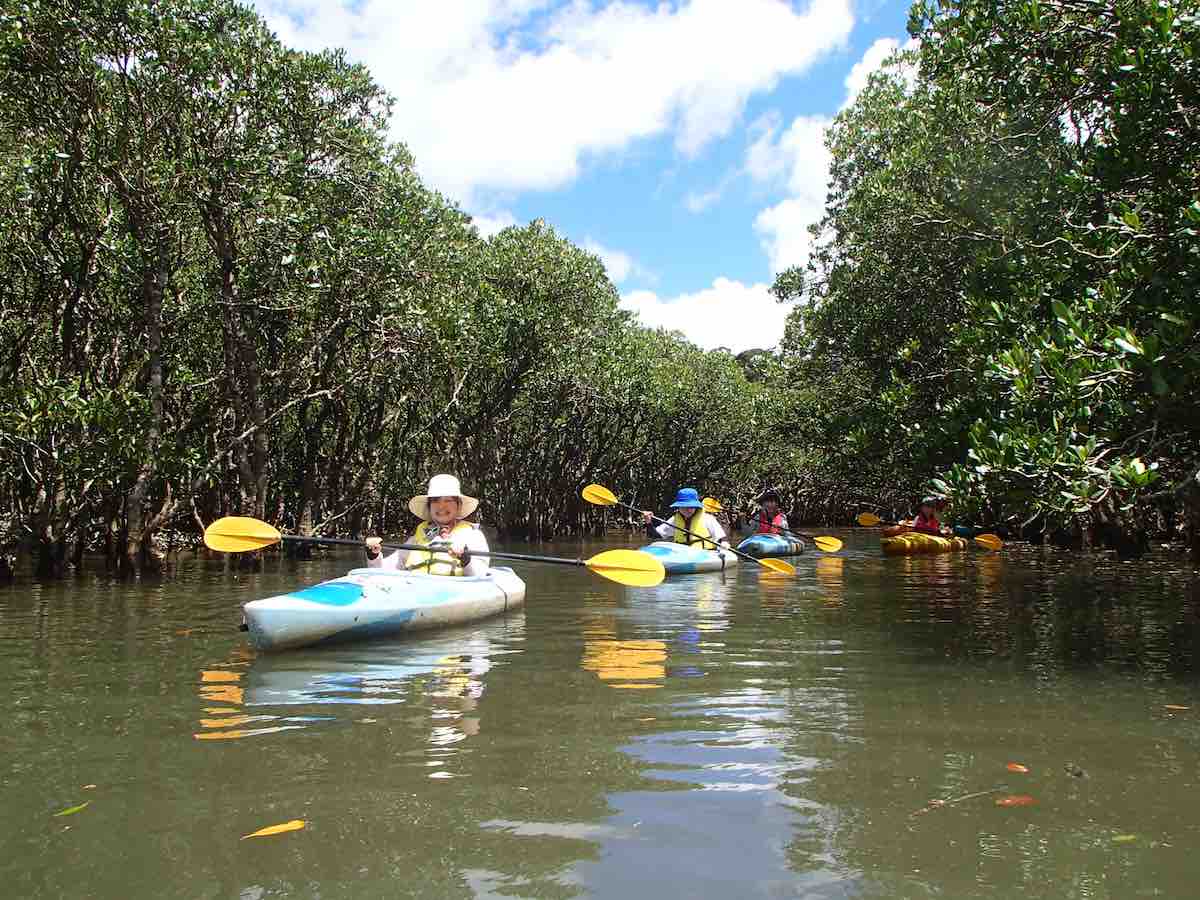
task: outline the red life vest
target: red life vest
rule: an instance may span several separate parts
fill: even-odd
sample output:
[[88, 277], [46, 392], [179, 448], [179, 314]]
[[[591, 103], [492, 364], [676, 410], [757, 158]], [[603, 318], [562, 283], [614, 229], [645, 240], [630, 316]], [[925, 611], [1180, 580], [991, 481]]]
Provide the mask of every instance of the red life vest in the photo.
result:
[[764, 511], [760, 509], [758, 513], [756, 534], [781, 534], [783, 526], [784, 517], [782, 513], [777, 513], [772, 519], [768, 520]]
[[935, 515], [929, 518], [925, 518], [922, 514], [918, 513], [913, 522], [912, 526], [912, 530], [923, 533], [935, 535], [940, 534], [940, 522]]

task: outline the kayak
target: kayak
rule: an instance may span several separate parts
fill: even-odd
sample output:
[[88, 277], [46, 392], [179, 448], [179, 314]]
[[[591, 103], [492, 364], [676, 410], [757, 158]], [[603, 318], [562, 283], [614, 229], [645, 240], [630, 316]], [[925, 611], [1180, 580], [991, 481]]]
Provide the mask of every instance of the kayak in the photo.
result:
[[907, 555], [938, 554], [965, 550], [969, 545], [968, 541], [960, 537], [948, 538], [915, 532], [908, 532], [898, 535], [881, 537], [882, 551], [887, 555]]
[[739, 551], [758, 558], [778, 557], [799, 555], [804, 552], [805, 546], [803, 540], [772, 534], [754, 534], [741, 542], [737, 547]]
[[736, 566], [739, 560], [736, 555], [727, 551], [713, 551], [674, 542], [658, 541], [642, 547], [640, 551], [655, 557], [661, 562], [668, 575], [722, 571]]
[[364, 639], [461, 624], [486, 618], [522, 605], [525, 597], [525, 584], [510, 568], [491, 568], [481, 577], [447, 577], [415, 572], [369, 568], [352, 569], [347, 575], [303, 589], [246, 603], [243, 607], [246, 628], [255, 647], [264, 650], [278, 650], [311, 645]]

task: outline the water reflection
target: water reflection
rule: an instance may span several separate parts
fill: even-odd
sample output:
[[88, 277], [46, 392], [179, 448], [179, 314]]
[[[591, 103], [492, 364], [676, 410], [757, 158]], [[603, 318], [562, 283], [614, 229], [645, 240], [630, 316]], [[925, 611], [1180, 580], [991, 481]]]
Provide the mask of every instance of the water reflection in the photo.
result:
[[[672, 580], [653, 590], [624, 590], [581, 572], [528, 570], [530, 604], [519, 618], [408, 640], [254, 658], [235, 629], [237, 602], [341, 571], [335, 561], [273, 566], [242, 579], [215, 566], [156, 586], [87, 582], [0, 595], [0, 677], [14, 706], [4, 737], [0, 872], [13, 896], [393, 896], [744, 896], [1026, 898], [1093, 900], [1194, 894], [1200, 700], [1195, 655], [1200, 629], [1194, 572], [1177, 560], [1151, 558], [1135, 564], [1020, 547], [925, 561], [884, 559], [874, 541], [849, 535], [845, 554], [801, 557], [795, 579], [768, 578], [753, 570]], [[239, 835], [290, 818], [305, 818], [308, 830], [262, 842], [238, 842]], [[1036, 798], [1032, 806], [997, 807], [993, 790]], [[86, 800], [91, 805], [66, 819], [53, 814]]]
[[[479, 732], [479, 719], [471, 715], [484, 691], [485, 676], [492, 667], [494, 656], [515, 651], [512, 645], [520, 640], [522, 622], [518, 616], [470, 629], [457, 629], [414, 640], [379, 642], [277, 654], [219, 664], [200, 673], [199, 696], [206, 703], [223, 703], [221, 707], [205, 706], [196, 740], [224, 740], [254, 737], [350, 720], [349, 716], [330, 715], [328, 707], [370, 707], [412, 703], [416, 695], [428, 700], [431, 722], [430, 746], [438, 747], [450, 745]], [[358, 715], [353, 721], [373, 725], [378, 719]], [[306, 715], [296, 708], [313, 707], [313, 712]]]

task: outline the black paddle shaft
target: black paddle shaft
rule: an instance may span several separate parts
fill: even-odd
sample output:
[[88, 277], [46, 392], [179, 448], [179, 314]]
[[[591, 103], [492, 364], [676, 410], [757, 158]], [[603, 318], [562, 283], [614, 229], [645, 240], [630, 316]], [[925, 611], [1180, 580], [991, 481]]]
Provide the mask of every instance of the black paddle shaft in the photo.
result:
[[[667, 524], [678, 530], [703, 542], [716, 543], [709, 538], [705, 538], [687, 529], [677, 526], [672, 523], [651, 514], [652, 520], [660, 524]], [[770, 568], [761, 560], [727, 545], [724, 549], [738, 556], [749, 560], [765, 568]], [[645, 512], [630, 504], [617, 500], [616, 504], [639, 514]]]
[[[515, 560], [579, 566], [586, 566], [586, 560], [493, 551], [489, 549], [486, 553], [480, 553], [476, 555]], [[363, 546], [364, 542], [360, 540], [323, 537], [306, 537], [295, 535], [283, 535], [282, 540], [334, 545]], [[423, 552], [437, 552], [438, 547], [425, 545], [382, 543], [381, 547], [391, 550], [395, 549], [412, 550]]]

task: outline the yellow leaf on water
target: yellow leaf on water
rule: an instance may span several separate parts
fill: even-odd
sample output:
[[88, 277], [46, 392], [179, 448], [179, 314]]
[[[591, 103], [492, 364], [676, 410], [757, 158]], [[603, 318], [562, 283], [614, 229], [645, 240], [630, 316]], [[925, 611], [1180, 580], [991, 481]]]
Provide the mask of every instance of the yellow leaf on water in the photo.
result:
[[1127, 843], [1137, 841], [1137, 835], [1133, 834], [1120, 834], [1112, 837], [1112, 841], [1115, 843]]
[[81, 811], [91, 804], [89, 800], [81, 804], [67, 808], [53, 815], [56, 817], [60, 817], [73, 815]]
[[287, 822], [271, 826], [266, 827], [252, 833], [243, 836], [241, 840], [257, 837], [274, 835], [303, 829], [306, 825], [306, 820], [292, 820]]
[[95, 784], [87, 784], [83, 786], [83, 789], [87, 790], [88, 789], [94, 789], [98, 786]]
[[1175, 711], [1186, 711], [1191, 708], [1188, 706], [1172, 704], [1165, 704], [1164, 707], [1165, 709]]

